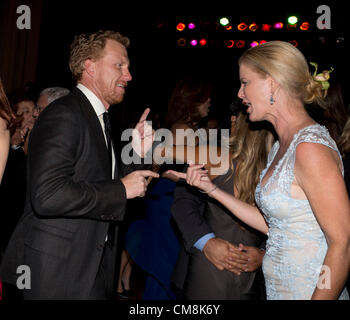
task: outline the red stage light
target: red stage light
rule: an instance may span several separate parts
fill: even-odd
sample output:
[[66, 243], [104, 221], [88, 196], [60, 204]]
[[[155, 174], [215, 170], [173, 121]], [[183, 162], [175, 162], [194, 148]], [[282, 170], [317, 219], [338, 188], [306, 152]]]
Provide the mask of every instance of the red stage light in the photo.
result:
[[262, 24], [261, 30], [264, 31], [270, 31], [271, 27], [271, 25], [269, 24]]
[[243, 48], [245, 45], [245, 41], [243, 40], [238, 40], [236, 43], [236, 47], [239, 48]]
[[300, 29], [304, 31], [308, 30], [310, 26], [311, 25], [307, 22], [303, 22], [300, 26]]
[[261, 40], [259, 43], [260, 45], [267, 42], [266, 40]]
[[199, 43], [200, 43], [201, 46], [205, 46], [207, 43], [206, 39], [201, 39]]
[[232, 27], [231, 25], [227, 25], [226, 27], [225, 25], [225, 29], [229, 31], [230, 29], [231, 31]]
[[232, 40], [226, 40], [225, 43], [226, 47], [231, 48], [234, 46], [234, 41]]
[[237, 28], [239, 31], [243, 31], [247, 29], [248, 27], [249, 26], [245, 23], [240, 23], [237, 27]]
[[179, 23], [176, 28], [178, 31], [183, 31], [185, 28], [186, 27], [184, 23]]
[[295, 47], [299, 46], [298, 45], [298, 42], [295, 40], [290, 40], [292, 41], [288, 41]]
[[258, 29], [258, 25], [256, 23], [252, 23], [251, 25], [250, 23], [249, 29], [254, 32], [255, 31]]

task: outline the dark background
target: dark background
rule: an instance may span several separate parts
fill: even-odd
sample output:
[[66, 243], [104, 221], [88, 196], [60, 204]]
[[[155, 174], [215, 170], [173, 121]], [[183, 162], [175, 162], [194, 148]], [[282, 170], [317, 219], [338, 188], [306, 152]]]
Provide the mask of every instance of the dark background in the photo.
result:
[[[35, 81], [38, 90], [50, 86], [64, 86], [70, 88], [74, 85], [68, 66], [69, 48], [75, 34], [83, 32], [90, 32], [102, 29], [112, 29], [122, 33], [130, 38], [131, 45], [128, 51], [131, 64], [130, 69], [133, 79], [129, 84], [124, 102], [111, 108], [125, 127], [137, 119], [146, 106], [151, 107], [153, 115], [156, 111], [165, 114], [170, 93], [179, 79], [189, 73], [199, 74], [212, 80], [214, 87], [211, 112], [218, 117], [224, 117], [229, 104], [236, 95], [239, 87], [237, 61], [242, 52], [250, 46], [248, 45], [241, 49], [225, 47], [224, 40], [298, 40], [299, 48], [309, 61], [319, 62], [319, 71], [333, 67], [332, 80], [341, 82], [347, 103], [348, 82], [346, 77], [349, 72], [348, 61], [347, 39], [349, 19], [345, 1], [261, 1], [257, 3], [249, 1], [212, 1], [208, 3], [197, 1], [165, 1], [161, 2], [147, 1], [138, 2], [110, 1], [58, 1], [34, 0], [26, 2], [32, 8], [32, 24], [36, 23], [37, 45], [35, 62], [24, 57], [25, 65], [32, 64], [36, 68], [31, 79], [22, 79], [23, 84], [27, 81]], [[288, 30], [264, 32], [236, 31], [235, 26], [241, 22], [262, 24], [281, 21], [285, 23], [289, 15], [297, 15], [299, 22], [308, 21], [311, 26], [309, 31], [292, 31]], [[331, 7], [331, 30], [318, 30], [315, 22], [319, 16], [316, 12], [318, 6], [324, 4]], [[181, 36], [189, 40], [192, 36], [198, 39], [205, 36], [209, 43], [204, 47], [179, 47], [176, 42]], [[233, 31], [227, 31], [222, 28], [216, 28], [216, 24], [221, 16], [231, 18], [233, 25]], [[189, 23], [193, 21], [197, 24], [196, 31], [176, 31], [177, 22]], [[19, 69], [11, 77], [21, 77], [23, 73]], [[15, 55], [25, 55], [26, 50], [16, 50]], [[22, 36], [26, 31], [14, 30]]]

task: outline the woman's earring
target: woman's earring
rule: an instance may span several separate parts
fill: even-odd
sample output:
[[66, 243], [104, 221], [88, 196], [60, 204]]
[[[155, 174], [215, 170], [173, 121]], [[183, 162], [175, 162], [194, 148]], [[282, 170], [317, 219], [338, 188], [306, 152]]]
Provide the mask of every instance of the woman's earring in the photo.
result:
[[271, 93], [270, 100], [270, 105], [274, 105], [273, 104], [275, 101], [272, 94]]

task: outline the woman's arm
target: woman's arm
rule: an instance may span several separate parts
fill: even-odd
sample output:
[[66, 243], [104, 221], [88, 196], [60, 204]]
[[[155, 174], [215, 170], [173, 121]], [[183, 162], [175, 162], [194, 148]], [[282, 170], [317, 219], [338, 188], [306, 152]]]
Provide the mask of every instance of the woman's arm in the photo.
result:
[[222, 204], [229, 210], [239, 219], [248, 225], [252, 227], [265, 234], [268, 232], [268, 227], [263, 217], [258, 208], [244, 202], [236, 198], [232, 195], [216, 187], [211, 181], [208, 177], [207, 171], [203, 170], [202, 171], [203, 165], [191, 165], [188, 169], [186, 174], [172, 171], [172, 173], [176, 174], [180, 178], [185, 179], [188, 184], [195, 186], [207, 193], [210, 196], [218, 201]]
[[215, 177], [226, 173], [230, 166], [231, 157], [228, 148], [226, 152], [219, 147], [208, 145], [187, 146], [183, 145], [168, 145], [164, 146], [159, 145], [154, 151], [154, 160], [157, 164], [163, 159], [177, 163], [200, 164], [204, 164], [205, 169], [207, 169], [210, 178], [212, 179]]
[[6, 121], [0, 117], [0, 185], [2, 180], [3, 174], [5, 170], [7, 159], [9, 151], [10, 137], [9, 131], [7, 128]]
[[323, 145], [310, 143], [302, 143], [296, 148], [295, 175], [297, 182], [304, 192], [311, 206], [316, 218], [326, 237], [328, 248], [323, 264], [325, 273], [319, 278], [321, 280], [329, 276], [330, 284], [330, 288], [323, 286], [317, 286], [313, 294], [312, 299], [337, 299], [343, 288], [349, 271], [350, 261], [350, 204], [343, 177], [339, 168], [340, 160], [336, 152]]

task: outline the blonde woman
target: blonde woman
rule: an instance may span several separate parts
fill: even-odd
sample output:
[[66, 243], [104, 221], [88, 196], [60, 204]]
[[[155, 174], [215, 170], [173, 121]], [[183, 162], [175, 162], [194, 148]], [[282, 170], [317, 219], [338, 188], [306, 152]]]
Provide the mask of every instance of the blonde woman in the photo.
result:
[[268, 235], [267, 248], [263, 263], [263, 268], [268, 299], [349, 299], [348, 293], [344, 288], [350, 265], [350, 205], [342, 173], [343, 169], [341, 157], [336, 145], [325, 128], [314, 122], [304, 109], [304, 104], [315, 101], [322, 104], [323, 94], [320, 84], [314, 81], [308, 69], [307, 63], [301, 52], [287, 42], [273, 41], [247, 50], [239, 59], [241, 88], [237, 94], [247, 106], [250, 121], [267, 120], [272, 124], [278, 136], [278, 140], [274, 145], [269, 155], [267, 165], [261, 174], [255, 197], [259, 208], [251, 206], [214, 185], [199, 165], [190, 167], [186, 175], [180, 174], [189, 184], [197, 186], [224, 205], [242, 221]]
[[0, 185], [2, 180], [3, 175], [6, 165], [9, 150], [10, 138], [10, 132], [9, 130], [12, 126], [15, 117], [11, 109], [3, 87], [1, 79], [0, 80]]

